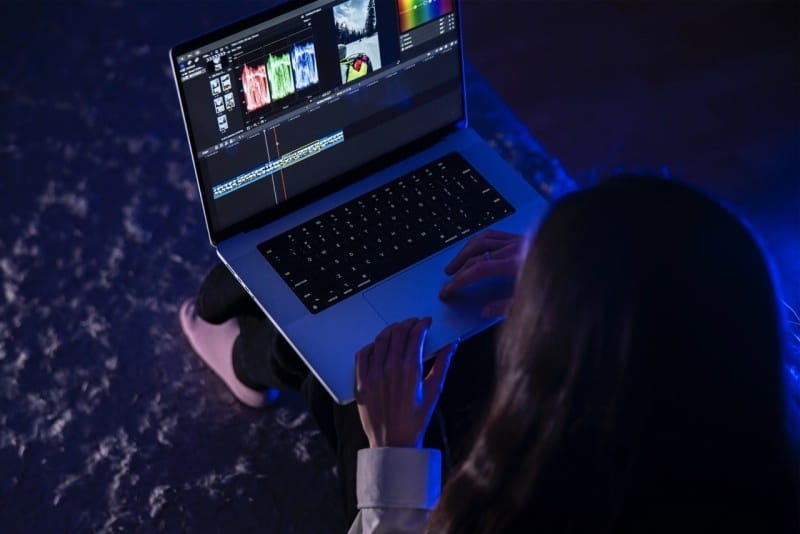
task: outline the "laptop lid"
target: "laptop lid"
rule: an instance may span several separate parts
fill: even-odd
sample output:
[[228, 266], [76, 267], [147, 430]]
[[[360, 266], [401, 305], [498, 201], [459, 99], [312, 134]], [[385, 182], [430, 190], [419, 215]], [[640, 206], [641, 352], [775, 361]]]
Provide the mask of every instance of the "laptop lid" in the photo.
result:
[[170, 54], [206, 220], [212, 244], [268, 222], [407, 155], [442, 133], [464, 125], [466, 118], [458, 0], [315, 0], [290, 2], [175, 47]]

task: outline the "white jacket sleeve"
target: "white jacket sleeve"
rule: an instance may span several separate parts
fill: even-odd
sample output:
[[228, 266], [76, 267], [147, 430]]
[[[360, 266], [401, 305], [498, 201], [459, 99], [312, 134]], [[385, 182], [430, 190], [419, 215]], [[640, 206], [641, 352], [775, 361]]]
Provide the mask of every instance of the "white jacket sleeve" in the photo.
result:
[[348, 534], [415, 533], [423, 531], [431, 510], [437, 502], [441, 489], [441, 454], [439, 450], [408, 448], [371, 448], [358, 451], [356, 489], [359, 512]]

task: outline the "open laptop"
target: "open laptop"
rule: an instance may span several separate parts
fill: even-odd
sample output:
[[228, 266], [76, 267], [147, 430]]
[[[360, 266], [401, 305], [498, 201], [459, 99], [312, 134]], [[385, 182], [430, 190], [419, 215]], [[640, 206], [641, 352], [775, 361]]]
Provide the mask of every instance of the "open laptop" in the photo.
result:
[[488, 282], [466, 290], [457, 298], [443, 303], [437, 294], [448, 278], [443, 269], [469, 237], [490, 228], [523, 234], [544, 212], [546, 201], [467, 126], [459, 1], [455, 0], [317, 0], [290, 2], [172, 48], [170, 57], [188, 136], [210, 241], [223, 261], [338, 403], [346, 403], [354, 397], [354, 354], [389, 324], [411, 317], [433, 317], [425, 348], [426, 355], [453, 341], [475, 334], [495, 322], [481, 317], [481, 307], [508, 287]]

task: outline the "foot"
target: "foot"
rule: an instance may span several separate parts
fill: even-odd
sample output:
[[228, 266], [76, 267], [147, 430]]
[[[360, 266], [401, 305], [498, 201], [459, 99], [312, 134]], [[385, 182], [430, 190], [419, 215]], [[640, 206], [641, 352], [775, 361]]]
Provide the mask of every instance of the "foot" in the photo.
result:
[[255, 390], [246, 386], [239, 381], [234, 373], [232, 361], [232, 351], [234, 343], [239, 333], [239, 327], [235, 318], [218, 325], [212, 324], [205, 321], [198, 316], [193, 300], [187, 300], [181, 305], [179, 315], [182, 330], [195, 352], [223, 381], [236, 398], [247, 406], [257, 408], [265, 406], [265, 392]]

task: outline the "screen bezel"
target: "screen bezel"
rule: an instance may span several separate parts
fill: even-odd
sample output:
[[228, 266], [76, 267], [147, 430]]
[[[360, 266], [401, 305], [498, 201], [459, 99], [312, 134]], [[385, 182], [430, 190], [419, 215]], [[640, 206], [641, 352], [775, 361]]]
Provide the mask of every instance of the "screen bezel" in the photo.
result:
[[200, 167], [196, 142], [191, 132], [191, 127], [187, 106], [187, 100], [180, 82], [177, 58], [191, 51], [208, 46], [217, 41], [279, 16], [295, 11], [301, 12], [316, 0], [301, 0], [282, 3], [177, 45], [170, 50], [170, 62], [179, 99], [185, 129], [191, 152], [192, 160], [208, 233], [211, 244], [216, 247], [218, 243], [237, 234], [255, 229], [367, 177], [422, 150], [448, 134], [467, 126], [467, 118], [462, 27], [461, 20], [461, 0], [454, 0], [454, 10], [458, 35], [459, 71], [462, 107], [460, 117], [449, 123], [417, 139], [398, 147], [346, 172], [332, 177], [323, 183], [274, 206], [269, 207], [253, 215], [222, 229], [212, 227], [209, 192], [204, 190], [199, 171]]

